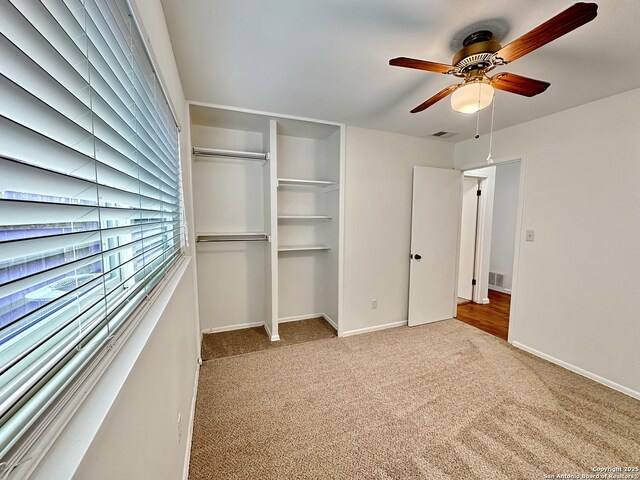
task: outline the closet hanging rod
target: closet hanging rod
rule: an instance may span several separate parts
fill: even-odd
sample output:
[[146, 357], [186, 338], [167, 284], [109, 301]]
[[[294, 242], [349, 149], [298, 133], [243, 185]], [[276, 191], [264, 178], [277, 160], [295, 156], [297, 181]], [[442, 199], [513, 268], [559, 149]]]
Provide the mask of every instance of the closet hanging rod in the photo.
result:
[[269, 236], [265, 233], [248, 233], [244, 234], [232, 233], [227, 234], [196, 234], [196, 243], [235, 242], [269, 241]]
[[269, 161], [269, 153], [228, 150], [209, 148], [194, 148], [192, 150], [194, 157], [213, 157], [228, 158], [252, 160], [265, 161]]

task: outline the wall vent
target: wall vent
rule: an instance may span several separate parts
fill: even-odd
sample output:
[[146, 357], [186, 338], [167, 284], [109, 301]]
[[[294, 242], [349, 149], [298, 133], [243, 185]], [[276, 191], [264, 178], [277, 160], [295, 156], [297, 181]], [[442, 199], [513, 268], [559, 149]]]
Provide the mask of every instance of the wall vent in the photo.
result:
[[504, 287], [505, 274], [501, 273], [493, 272], [489, 272], [489, 284], [495, 286], [500, 287]]
[[439, 131], [437, 132], [432, 134], [432, 136], [442, 138], [450, 138], [456, 135], [456, 133], [452, 132], [443, 131]]

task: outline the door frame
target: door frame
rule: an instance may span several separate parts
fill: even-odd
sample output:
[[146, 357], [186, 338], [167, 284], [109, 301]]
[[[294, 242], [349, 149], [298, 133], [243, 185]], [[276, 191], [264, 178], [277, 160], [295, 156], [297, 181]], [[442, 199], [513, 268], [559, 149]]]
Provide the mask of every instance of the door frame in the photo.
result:
[[[495, 177], [486, 172], [473, 171], [468, 174], [463, 169], [463, 177], [474, 178], [478, 179], [479, 183], [479, 189], [483, 192], [478, 199], [474, 263], [474, 275], [476, 279], [476, 284], [473, 289], [472, 297], [471, 301], [479, 304], [485, 304], [489, 303], [488, 298], [482, 298], [480, 294], [484, 289], [485, 283], [488, 283], [488, 273], [486, 276], [484, 271], [488, 272], [489, 265], [485, 255], [487, 238], [486, 237], [487, 229], [491, 230], [492, 220], [493, 194], [493, 186], [492, 179]], [[488, 249], [490, 253], [490, 244]]]
[[[519, 267], [521, 255], [521, 242], [524, 237], [523, 227], [524, 228], [523, 218], [525, 203], [526, 177], [527, 165], [527, 158], [525, 154], [516, 154], [510, 156], [502, 157], [495, 159], [493, 164], [489, 165], [483, 162], [472, 166], [465, 167], [460, 169], [464, 174], [469, 171], [482, 169], [503, 164], [520, 162], [520, 172], [517, 209], [514, 254], [509, 322], [508, 335], [507, 342], [513, 344], [514, 333], [518, 328], [518, 296], [519, 274]], [[488, 228], [492, 223], [492, 212], [488, 211], [488, 204], [493, 205], [493, 189], [491, 189], [491, 203], [486, 200], [480, 204], [484, 203], [487, 210], [483, 212], [484, 229]], [[485, 260], [482, 268], [488, 268], [488, 264]], [[491, 221], [491, 224], [486, 224], [487, 218]]]

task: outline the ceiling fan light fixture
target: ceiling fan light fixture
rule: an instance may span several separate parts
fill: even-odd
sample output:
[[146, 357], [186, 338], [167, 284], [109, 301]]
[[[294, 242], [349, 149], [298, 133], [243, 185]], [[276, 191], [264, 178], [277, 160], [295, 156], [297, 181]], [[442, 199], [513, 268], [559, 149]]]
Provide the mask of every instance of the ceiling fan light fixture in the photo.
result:
[[493, 99], [495, 91], [493, 87], [487, 81], [476, 81], [466, 83], [455, 90], [451, 96], [451, 106], [454, 111], [465, 114], [472, 114], [489, 106]]

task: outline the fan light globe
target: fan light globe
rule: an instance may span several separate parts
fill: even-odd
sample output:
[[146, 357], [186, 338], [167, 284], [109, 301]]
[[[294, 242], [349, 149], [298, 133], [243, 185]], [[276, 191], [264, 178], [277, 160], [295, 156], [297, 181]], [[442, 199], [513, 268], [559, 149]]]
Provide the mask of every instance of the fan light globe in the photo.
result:
[[493, 99], [495, 90], [491, 85], [485, 82], [476, 81], [468, 83], [455, 90], [451, 97], [451, 106], [454, 111], [466, 114], [471, 114], [483, 109], [490, 105]]

